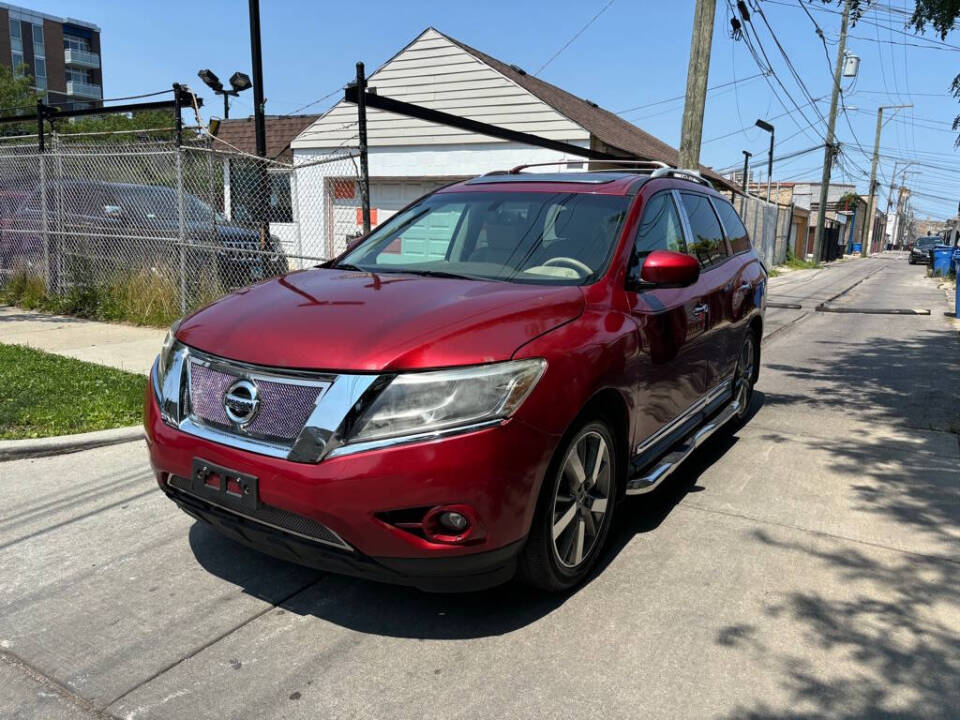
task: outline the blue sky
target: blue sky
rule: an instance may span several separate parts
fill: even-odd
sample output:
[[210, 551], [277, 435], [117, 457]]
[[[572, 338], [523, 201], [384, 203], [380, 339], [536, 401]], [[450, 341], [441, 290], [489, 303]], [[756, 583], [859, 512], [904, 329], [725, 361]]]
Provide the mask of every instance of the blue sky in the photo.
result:
[[[486, 0], [482, 3], [425, 0], [342, 2], [291, 0], [260, 0], [267, 112], [286, 114], [332, 92], [349, 80], [359, 59], [372, 71], [429, 25], [533, 74], [602, 9], [602, 14], [539, 74], [544, 79], [616, 112], [643, 106], [623, 116], [676, 147], [679, 141], [682, 100], [652, 104], [684, 93], [694, 1], [686, 0], [540, 0]], [[838, 119], [838, 135], [845, 152], [834, 179], [855, 182], [866, 191], [878, 105], [914, 103], [884, 126], [881, 142], [880, 209], [886, 206], [887, 187], [895, 162], [913, 162], [907, 182], [925, 196], [914, 195], [914, 206], [921, 216], [948, 217], [956, 212], [960, 186], [951, 120], [960, 108], [947, 91], [954, 75], [960, 71], [960, 31], [947, 38], [945, 48], [932, 33], [918, 38], [903, 30], [911, 0], [881, 0], [851, 32], [848, 49], [862, 57], [859, 78], [845, 81], [847, 112]], [[775, 37], [818, 105], [821, 115], [827, 116], [831, 78], [823, 45], [798, 0], [764, 0], [761, 5], [773, 34], [755, 12], [751, 24], [784, 90], [773, 76], [755, 77], [760, 71], [745, 42], [730, 39], [728, 0], [718, 0], [709, 86], [725, 85], [708, 93], [701, 161], [720, 169], [741, 163], [743, 148], [754, 152], [756, 164], [765, 166], [768, 135], [751, 125], [757, 117], [774, 118], [778, 141], [775, 158], [822, 144], [825, 128], [776, 45]], [[206, 97], [209, 113], [220, 114], [220, 104], [195, 77], [197, 69], [208, 66], [224, 80], [235, 70], [250, 71], [247, 3], [240, 0], [138, 2], [107, 0], [44, 0], [36, 9], [95, 22], [102, 27], [105, 97], [118, 97], [165, 88], [175, 81], [188, 83]], [[774, 180], [818, 179], [823, 149], [776, 162]], [[826, 38], [832, 64], [841, 20], [835, 5], [807, 4]], [[232, 107], [234, 117], [253, 112], [249, 92]], [[800, 105], [813, 128], [795, 111], [787, 93]], [[307, 112], [325, 110], [333, 98], [307, 108]]]

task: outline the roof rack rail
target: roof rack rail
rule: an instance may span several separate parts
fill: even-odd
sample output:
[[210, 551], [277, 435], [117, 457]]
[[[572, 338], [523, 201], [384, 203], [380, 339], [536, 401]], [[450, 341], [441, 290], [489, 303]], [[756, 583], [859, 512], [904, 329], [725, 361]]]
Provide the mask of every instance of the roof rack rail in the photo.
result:
[[654, 160], [608, 159], [592, 159], [584, 158], [582, 159], [525, 164], [517, 166], [509, 170], [509, 174], [518, 174], [522, 171], [528, 168], [535, 167], [580, 164], [587, 162], [622, 165], [627, 165], [635, 167], [639, 170], [646, 169], [670, 169], [670, 166], [663, 162]]
[[664, 167], [654, 171], [651, 175], [651, 178], [666, 177], [675, 176], [684, 179], [686, 179], [712, 187], [712, 183], [701, 175], [697, 171], [686, 169], [681, 169], [669, 167]]

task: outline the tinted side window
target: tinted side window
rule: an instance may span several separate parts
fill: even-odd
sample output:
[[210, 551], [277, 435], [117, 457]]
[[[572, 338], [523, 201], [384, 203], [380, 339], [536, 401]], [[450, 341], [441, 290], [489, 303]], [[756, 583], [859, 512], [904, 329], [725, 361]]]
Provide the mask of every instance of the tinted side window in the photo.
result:
[[723, 200], [714, 199], [714, 204], [731, 245], [733, 253], [739, 253], [750, 249], [751, 245], [747, 231], [742, 222], [739, 216], [731, 204]]
[[635, 240], [634, 249], [637, 257], [641, 258], [654, 250], [669, 250], [679, 252], [684, 252], [684, 246], [681, 221], [670, 192], [661, 192], [648, 200], [642, 216]]
[[707, 197], [702, 195], [689, 193], [681, 193], [681, 199], [687, 214], [692, 232], [692, 236], [687, 243], [687, 253], [696, 257], [704, 268], [722, 261], [728, 255], [721, 226]]

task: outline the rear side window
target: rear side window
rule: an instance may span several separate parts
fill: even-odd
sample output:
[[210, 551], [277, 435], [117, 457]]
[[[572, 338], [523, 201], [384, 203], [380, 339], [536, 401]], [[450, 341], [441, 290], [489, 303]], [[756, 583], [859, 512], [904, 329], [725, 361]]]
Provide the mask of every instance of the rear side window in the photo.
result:
[[684, 246], [681, 221], [673, 200], [672, 193], [668, 191], [655, 195], [648, 201], [643, 213], [635, 241], [635, 253], [639, 259], [656, 250], [668, 250], [678, 252], [684, 252]]
[[740, 253], [750, 249], [751, 245], [747, 231], [737, 213], [730, 203], [714, 198], [714, 204], [721, 221], [734, 254]]
[[686, 252], [696, 257], [704, 268], [720, 263], [728, 256], [728, 252], [720, 223], [707, 197], [702, 195], [683, 192], [681, 196], [681, 201], [688, 216], [692, 237], [688, 239]]

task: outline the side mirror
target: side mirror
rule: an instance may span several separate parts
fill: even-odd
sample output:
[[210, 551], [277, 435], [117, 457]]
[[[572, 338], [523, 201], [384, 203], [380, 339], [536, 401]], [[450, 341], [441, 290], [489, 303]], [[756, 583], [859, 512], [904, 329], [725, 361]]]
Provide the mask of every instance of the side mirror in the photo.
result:
[[638, 290], [661, 288], [681, 288], [690, 286], [697, 282], [700, 272], [700, 265], [697, 259], [687, 254], [664, 250], [656, 250], [646, 256], [640, 270], [640, 281], [633, 280], [629, 289]]
[[348, 239], [346, 246], [346, 252], [353, 250], [357, 246], [364, 240], [366, 239], [367, 235], [361, 235], [356, 237]]

